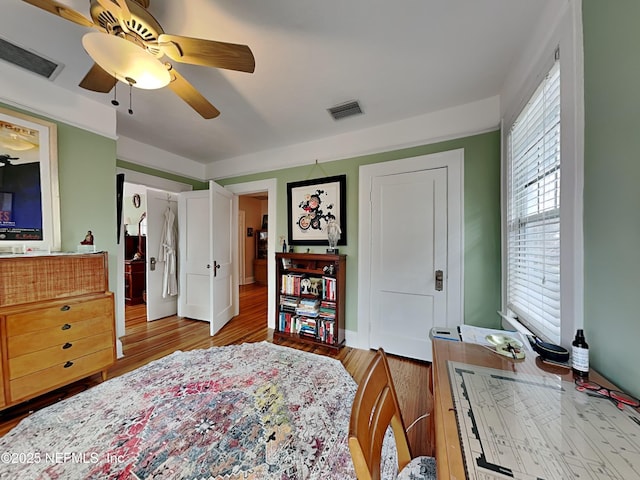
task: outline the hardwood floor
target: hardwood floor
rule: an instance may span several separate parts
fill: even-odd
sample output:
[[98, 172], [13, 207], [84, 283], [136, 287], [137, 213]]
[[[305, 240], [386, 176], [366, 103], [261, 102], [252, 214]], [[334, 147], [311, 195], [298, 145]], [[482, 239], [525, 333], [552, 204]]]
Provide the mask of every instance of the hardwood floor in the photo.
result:
[[[108, 378], [116, 377], [178, 350], [190, 350], [248, 342], [273, 341], [273, 332], [267, 328], [267, 287], [255, 284], [240, 287], [240, 315], [233, 319], [214, 337], [209, 336], [209, 323], [174, 316], [147, 323], [145, 305], [127, 307], [125, 334], [122, 338], [124, 356], [109, 369]], [[430, 364], [389, 355], [389, 361], [406, 425], [411, 425], [414, 421], [432, 410], [432, 399], [428, 389], [428, 381], [430, 374]], [[34, 411], [73, 395], [100, 382], [100, 374], [88, 378], [22, 404], [0, 412], [0, 436], [5, 434], [22, 419]], [[346, 347], [336, 352], [327, 348], [279, 340], [275, 343], [335, 358], [341, 361], [356, 382], [360, 380], [374, 352]], [[413, 455], [433, 455], [428, 435], [431, 417], [420, 419], [408, 432]]]

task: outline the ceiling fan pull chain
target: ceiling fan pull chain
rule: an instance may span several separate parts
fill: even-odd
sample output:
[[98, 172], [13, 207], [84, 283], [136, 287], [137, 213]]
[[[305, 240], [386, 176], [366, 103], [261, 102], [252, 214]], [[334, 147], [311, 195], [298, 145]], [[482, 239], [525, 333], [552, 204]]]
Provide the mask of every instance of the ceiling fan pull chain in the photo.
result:
[[111, 100], [112, 105], [117, 106], [119, 106], [119, 103], [117, 99], [117, 81], [114, 85], [114, 97], [112, 101]]
[[128, 113], [131, 115], [133, 115], [132, 104], [132, 89], [133, 85], [130, 81], [129, 86], [130, 86], [129, 97], [129, 108]]

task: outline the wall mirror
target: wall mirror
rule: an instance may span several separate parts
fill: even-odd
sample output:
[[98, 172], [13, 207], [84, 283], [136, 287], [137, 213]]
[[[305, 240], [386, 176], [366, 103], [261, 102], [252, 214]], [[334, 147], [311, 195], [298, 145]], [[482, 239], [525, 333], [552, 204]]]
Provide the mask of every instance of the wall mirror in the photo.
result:
[[0, 252], [27, 253], [31, 251], [59, 251], [61, 247], [57, 151], [57, 125], [53, 123], [0, 107]]

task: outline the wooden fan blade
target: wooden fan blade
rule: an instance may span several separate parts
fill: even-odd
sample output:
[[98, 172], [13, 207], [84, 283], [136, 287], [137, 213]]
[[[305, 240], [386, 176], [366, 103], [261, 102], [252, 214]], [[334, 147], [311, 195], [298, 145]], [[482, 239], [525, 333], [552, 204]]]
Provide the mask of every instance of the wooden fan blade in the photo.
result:
[[121, 10], [122, 19], [126, 22], [130, 20], [131, 18], [131, 13], [127, 4], [125, 0], [116, 0], [116, 2], [119, 6]]
[[178, 48], [167, 48], [163, 50], [167, 56], [176, 61], [184, 63], [234, 70], [250, 73], [255, 71], [255, 60], [249, 46], [167, 34], [160, 34], [157, 42], [161, 48], [163, 44], [174, 45]]
[[23, 0], [24, 2], [44, 10], [65, 19], [86, 27], [95, 27], [95, 24], [78, 12], [64, 5], [53, 0]]
[[210, 119], [216, 117], [221, 113], [185, 79], [174, 69], [170, 69], [171, 81], [169, 84], [169, 88], [187, 103], [205, 119]]
[[108, 93], [115, 85], [118, 80], [95, 63], [80, 83], [79, 86], [85, 89], [102, 93]]

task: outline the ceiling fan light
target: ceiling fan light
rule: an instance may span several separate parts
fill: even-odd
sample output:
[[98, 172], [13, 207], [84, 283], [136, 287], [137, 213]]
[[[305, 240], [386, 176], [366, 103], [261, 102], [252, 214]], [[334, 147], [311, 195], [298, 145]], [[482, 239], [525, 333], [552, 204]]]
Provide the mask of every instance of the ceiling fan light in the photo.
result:
[[0, 146], [15, 151], [25, 151], [31, 149], [37, 146], [32, 143], [14, 136], [13, 137], [0, 139]]
[[90, 32], [83, 36], [82, 43], [84, 48], [90, 56], [101, 68], [121, 81], [142, 89], [158, 89], [167, 86], [170, 81], [170, 75], [165, 65], [158, 59], [140, 47], [123, 38], [100, 32]]

